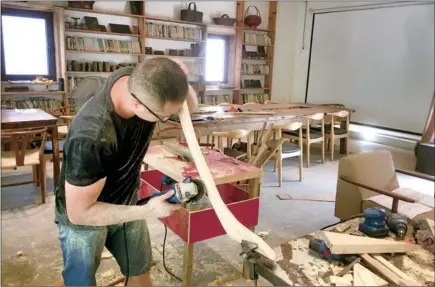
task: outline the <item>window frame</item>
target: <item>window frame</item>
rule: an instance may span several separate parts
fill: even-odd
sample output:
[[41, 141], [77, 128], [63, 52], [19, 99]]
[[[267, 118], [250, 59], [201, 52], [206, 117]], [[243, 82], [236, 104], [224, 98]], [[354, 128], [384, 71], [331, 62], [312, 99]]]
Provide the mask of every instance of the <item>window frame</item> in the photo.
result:
[[[57, 76], [56, 67], [56, 50], [54, 32], [54, 27], [53, 25], [54, 21], [53, 12], [48, 12], [28, 10], [9, 8], [2, 8], [1, 16], [12, 16], [30, 18], [41, 19], [45, 20], [47, 48], [48, 74], [44, 75], [28, 75], [6, 74], [5, 59], [4, 44], [3, 29], [2, 27], [1, 34], [1, 80], [4, 81], [33, 80], [38, 76], [42, 76], [52, 80], [56, 80]], [[1, 17], [0, 21], [4, 20]]]
[[[206, 70], [205, 81], [207, 85], [212, 84], [218, 83], [223, 84], [228, 84], [229, 72], [230, 51], [231, 40], [230, 36], [226, 35], [212, 34], [208, 34], [207, 36], [207, 40], [210, 39], [220, 39], [225, 41], [225, 49], [226, 49], [224, 65], [224, 75], [223, 80], [222, 82], [214, 81], [207, 81], [207, 72]], [[207, 54], [206, 57], [208, 56]]]

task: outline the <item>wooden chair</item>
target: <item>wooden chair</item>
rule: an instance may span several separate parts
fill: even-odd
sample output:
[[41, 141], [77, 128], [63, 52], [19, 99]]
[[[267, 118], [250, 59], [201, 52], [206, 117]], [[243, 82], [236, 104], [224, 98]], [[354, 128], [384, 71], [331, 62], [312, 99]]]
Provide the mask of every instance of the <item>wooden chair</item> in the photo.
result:
[[[325, 121], [325, 137], [326, 139], [325, 143], [326, 147], [330, 149], [330, 158], [332, 162], [334, 159], [334, 146], [335, 140], [340, 139], [346, 139], [346, 145], [348, 147], [349, 131], [349, 117], [350, 113], [346, 109], [338, 112], [332, 113], [327, 113]], [[346, 146], [346, 155], [348, 154], [348, 149]]]
[[[40, 187], [41, 193], [41, 202], [45, 203], [46, 171], [44, 156], [44, 148], [47, 138], [47, 128], [39, 128], [35, 129], [26, 129], [6, 130], [2, 131], [2, 143], [11, 143], [13, 150], [11, 151], [2, 151], [1, 160], [1, 169], [16, 169], [23, 166], [32, 166], [32, 169], [35, 170], [38, 175], [38, 179], [33, 178], [32, 181], [23, 182], [8, 184], [2, 184], [1, 187], [14, 186], [28, 184], [37, 182]], [[40, 142], [40, 146], [35, 148], [31, 145], [37, 142]]]
[[288, 141], [283, 142], [274, 156], [275, 160], [275, 169], [277, 166], [278, 172], [278, 178], [279, 186], [283, 185], [282, 184], [282, 159], [289, 158], [299, 156], [299, 181], [302, 181], [303, 173], [303, 144], [302, 127], [303, 123], [299, 121], [300, 122], [292, 122], [288, 124], [276, 125], [273, 126], [274, 132], [274, 139], [268, 140], [267, 143], [268, 146], [273, 146], [281, 139], [282, 135], [282, 131], [293, 132], [298, 131], [298, 145], [295, 144]]
[[[240, 130], [235, 130], [223, 132], [212, 132], [213, 138], [217, 137], [218, 141], [218, 149], [224, 152], [224, 154], [228, 155], [235, 158], [241, 158], [245, 156], [250, 157], [251, 155], [251, 145], [250, 136], [251, 130], [238, 129]], [[232, 149], [233, 144], [233, 140], [238, 140], [239, 143], [241, 143], [241, 140], [246, 137], [247, 139], [247, 152], [245, 153]], [[223, 144], [223, 137], [227, 138], [227, 145], [224, 149]]]
[[[321, 143], [322, 153], [322, 162], [323, 164], [325, 159], [324, 130], [324, 113], [319, 113], [303, 117], [306, 121], [306, 127], [302, 128], [302, 133], [303, 141], [306, 145], [307, 149], [306, 150], [306, 161], [307, 167], [310, 167], [310, 150], [311, 144], [316, 143]], [[299, 133], [294, 131], [286, 131], [282, 131], [284, 137], [287, 137], [293, 140], [299, 141]], [[314, 123], [320, 130], [318, 131], [311, 129]]]

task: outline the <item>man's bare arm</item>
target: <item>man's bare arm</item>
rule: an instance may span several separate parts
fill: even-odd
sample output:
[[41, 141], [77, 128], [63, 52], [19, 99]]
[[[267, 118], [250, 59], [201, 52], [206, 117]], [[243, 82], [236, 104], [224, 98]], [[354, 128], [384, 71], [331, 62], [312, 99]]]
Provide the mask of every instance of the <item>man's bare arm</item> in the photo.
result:
[[180, 206], [167, 203], [166, 199], [173, 195], [173, 192], [169, 192], [161, 196], [153, 198], [145, 206], [131, 206], [110, 204], [96, 201], [103, 188], [106, 180], [104, 178], [91, 185], [83, 187], [71, 185], [66, 181], [65, 186], [66, 206], [68, 217], [71, 223], [79, 225], [104, 226], [144, 219], [148, 215], [153, 215], [159, 218], [163, 218], [168, 216]]

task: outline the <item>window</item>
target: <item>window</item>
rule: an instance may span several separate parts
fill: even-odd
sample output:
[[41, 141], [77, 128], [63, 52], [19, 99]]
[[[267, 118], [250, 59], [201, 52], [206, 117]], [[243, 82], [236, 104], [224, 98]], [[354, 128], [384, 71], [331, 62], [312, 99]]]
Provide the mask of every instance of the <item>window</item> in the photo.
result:
[[206, 49], [206, 83], [228, 83], [228, 68], [229, 46], [229, 38], [225, 36], [217, 35], [209, 35], [207, 40]]
[[43, 12], [3, 8], [1, 18], [2, 32], [1, 41], [2, 49], [1, 72], [3, 81], [12, 80], [32, 80], [37, 76], [43, 76], [52, 79], [56, 79], [55, 54], [54, 36], [53, 25], [53, 14], [49, 12]]

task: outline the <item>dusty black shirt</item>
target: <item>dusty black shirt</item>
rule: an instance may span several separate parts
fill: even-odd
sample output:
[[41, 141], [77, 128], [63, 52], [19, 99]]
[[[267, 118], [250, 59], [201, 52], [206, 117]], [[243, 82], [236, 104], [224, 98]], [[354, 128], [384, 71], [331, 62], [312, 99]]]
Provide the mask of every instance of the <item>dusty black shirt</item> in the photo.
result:
[[125, 205], [135, 204], [139, 185], [140, 169], [154, 129], [155, 123], [145, 121], [135, 116], [129, 119], [125, 119], [116, 114], [110, 95], [110, 91], [115, 81], [124, 76], [131, 74], [133, 68], [128, 67], [118, 70], [109, 77], [103, 89], [84, 104], [72, 122], [63, 150], [63, 158], [59, 183], [55, 193], [56, 198], [55, 207], [56, 221], [63, 224], [70, 224], [66, 213], [65, 200], [65, 181], [75, 186], [86, 186], [94, 183], [101, 179], [106, 177], [105, 185], [97, 200], [102, 202]]

